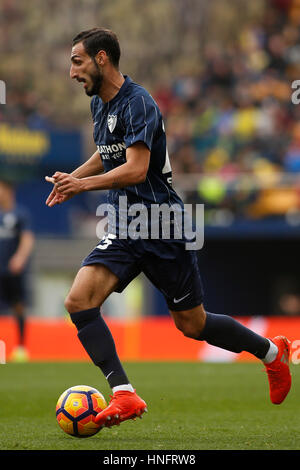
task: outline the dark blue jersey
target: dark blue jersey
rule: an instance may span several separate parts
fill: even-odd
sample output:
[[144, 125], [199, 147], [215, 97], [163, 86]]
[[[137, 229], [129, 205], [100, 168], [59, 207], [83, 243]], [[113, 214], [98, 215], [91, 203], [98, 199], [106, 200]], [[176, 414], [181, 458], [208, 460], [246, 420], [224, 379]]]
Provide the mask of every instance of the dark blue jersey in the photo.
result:
[[93, 97], [91, 101], [91, 108], [94, 124], [94, 139], [100, 154], [106, 172], [126, 162], [126, 149], [135, 143], [142, 142], [147, 146], [151, 153], [149, 167], [146, 180], [142, 183], [120, 189], [109, 190], [108, 202], [118, 208], [120, 196], [126, 196], [129, 204], [141, 203], [148, 207], [152, 204], [166, 204], [170, 205], [178, 204], [183, 205], [182, 201], [172, 187], [172, 173], [166, 143], [166, 136], [161, 113], [158, 106], [150, 94], [141, 86], [133, 82], [129, 77], [125, 75], [125, 80], [117, 95], [110, 101], [104, 104], [98, 96]]
[[20, 206], [16, 206], [16, 207], [9, 211], [2, 211], [0, 208], [0, 274], [6, 274], [9, 272], [8, 268], [8, 264], [10, 259], [16, 251], [18, 247], [20, 240], [21, 233], [26, 230], [31, 230], [29, 216], [26, 210]]
[[[92, 97], [91, 106], [94, 124], [94, 139], [100, 153], [105, 172], [110, 171], [126, 162], [126, 149], [138, 142], [143, 142], [150, 151], [150, 162], [145, 182], [123, 188], [110, 190], [108, 195], [109, 215], [116, 215], [116, 223], [112, 222], [116, 232], [110, 232], [110, 216], [108, 231], [97, 246], [82, 262], [82, 266], [101, 264], [105, 266], [120, 279], [114, 291], [121, 292], [141, 271], [163, 293], [171, 310], [181, 310], [193, 308], [202, 303], [202, 287], [198, 268], [196, 252], [185, 246], [187, 233], [181, 219], [185, 214], [183, 202], [172, 187], [172, 175], [166, 143], [166, 136], [160, 110], [150, 94], [142, 87], [133, 82], [129, 77], [125, 75], [125, 81], [118, 93], [110, 102], [104, 104], [98, 96]], [[147, 221], [147, 227], [145, 233], [141, 227], [146, 225], [137, 213], [137, 219], [141, 221], [140, 225], [129, 212], [133, 207], [141, 206]], [[152, 217], [153, 209], [164, 206], [161, 214]], [[124, 232], [121, 223], [125, 222]], [[124, 210], [123, 200], [126, 205]]]

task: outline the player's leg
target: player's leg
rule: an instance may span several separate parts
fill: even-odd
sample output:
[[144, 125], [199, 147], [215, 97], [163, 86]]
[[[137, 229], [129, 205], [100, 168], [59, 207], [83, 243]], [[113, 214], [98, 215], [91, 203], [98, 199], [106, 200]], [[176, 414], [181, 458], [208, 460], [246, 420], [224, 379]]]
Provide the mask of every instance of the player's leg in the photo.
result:
[[118, 356], [113, 338], [109, 329], [100, 313], [100, 307], [105, 300], [115, 289], [119, 282], [119, 278], [105, 266], [101, 264], [83, 266], [77, 274], [72, 287], [65, 301], [65, 305], [78, 331], [78, 338], [94, 363], [100, 368], [113, 391], [113, 396], [109, 406], [97, 416], [97, 421], [101, 424], [108, 426], [118, 424], [122, 421], [142, 414], [146, 408], [146, 404], [136, 393], [129, 381]]
[[74, 280], [71, 288], [65, 300], [65, 305], [70, 315], [80, 310], [99, 307], [105, 300], [115, 289], [119, 281], [118, 277], [103, 264], [93, 264], [95, 265], [84, 266], [79, 270]]
[[18, 343], [12, 352], [10, 360], [17, 362], [25, 362], [29, 360], [28, 352], [25, 345], [26, 313], [26, 308], [24, 303], [20, 301], [14, 304], [12, 308], [16, 323], [18, 335]]
[[[264, 359], [270, 349], [270, 341], [252, 331], [230, 316], [210, 313], [205, 311], [203, 304], [192, 308], [180, 311], [169, 310], [178, 329], [186, 336], [198, 340], [203, 340], [210, 344], [232, 352], [239, 353], [243, 351], [247, 351], [260, 359]], [[277, 352], [277, 348], [275, 348], [275, 357]]]
[[291, 377], [289, 369], [289, 359], [290, 349], [288, 340], [283, 336], [276, 337], [271, 341], [267, 338], [260, 336], [230, 316], [205, 312], [202, 304], [193, 308], [180, 311], [169, 310], [178, 329], [186, 336], [197, 340], [204, 341], [214, 346], [237, 353], [246, 351], [252, 354], [264, 362], [269, 381], [271, 401], [275, 404], [279, 404], [286, 398], [291, 386]]
[[72, 321], [78, 329], [78, 337], [87, 352], [93, 361], [102, 371], [112, 388], [119, 385], [128, 384], [130, 383], [117, 355], [114, 341], [109, 329], [100, 313], [100, 307], [111, 292], [113, 292], [119, 280], [108, 268], [103, 265], [99, 264], [82, 267], [77, 274], [70, 291], [65, 301], [65, 306], [70, 315]]
[[25, 304], [21, 301], [14, 304], [13, 307], [14, 314], [17, 322], [18, 328], [18, 345], [24, 347], [25, 345], [25, 331], [26, 315], [26, 311]]
[[[265, 363], [269, 378], [271, 393], [271, 399], [273, 403], [281, 403], [290, 389], [291, 381], [288, 364], [289, 350], [288, 341], [284, 338], [275, 338], [271, 341], [257, 334], [230, 316], [206, 312], [203, 306], [203, 298], [202, 285], [196, 252], [185, 250], [184, 246], [174, 242], [169, 253], [169, 259], [161, 259], [153, 253], [147, 261], [144, 271], [147, 276], [161, 291], [165, 297], [171, 314], [178, 329], [182, 331], [185, 336], [201, 341], [205, 341], [210, 344], [236, 353], [247, 351]], [[165, 244], [161, 249], [167, 250], [169, 245]]]
[[25, 345], [26, 310], [26, 299], [25, 278], [25, 274], [21, 275], [7, 275], [5, 283], [6, 297], [7, 301], [10, 306], [15, 319], [15, 321], [17, 332], [17, 344], [15, 348], [14, 348], [10, 357], [10, 360], [17, 362], [23, 362], [27, 361], [29, 357]]

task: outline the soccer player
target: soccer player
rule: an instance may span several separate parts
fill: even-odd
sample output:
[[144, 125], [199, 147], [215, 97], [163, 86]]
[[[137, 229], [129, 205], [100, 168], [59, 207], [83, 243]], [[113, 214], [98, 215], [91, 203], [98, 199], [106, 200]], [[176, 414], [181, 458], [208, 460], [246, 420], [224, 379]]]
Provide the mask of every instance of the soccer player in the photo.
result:
[[6, 304], [12, 308], [17, 322], [18, 336], [18, 344], [12, 353], [11, 360], [22, 361], [29, 359], [25, 346], [25, 327], [26, 317], [25, 313], [26, 297], [26, 275], [28, 271], [28, 265], [34, 244], [34, 235], [30, 226], [29, 216], [26, 209], [16, 204], [15, 193], [13, 185], [6, 181], [0, 181], [0, 297]]
[[120, 292], [142, 271], [164, 295], [171, 315], [177, 328], [186, 336], [237, 353], [247, 351], [264, 362], [268, 374], [271, 402], [278, 404], [284, 400], [291, 386], [291, 378], [289, 368], [289, 341], [281, 335], [270, 340], [257, 334], [244, 326], [230, 316], [206, 312], [203, 306], [203, 297], [196, 250], [186, 250], [184, 237], [151, 239], [146, 237], [123, 237], [124, 217], [129, 224], [132, 218], [119, 209], [121, 197], [125, 197], [129, 208], [138, 202], [149, 211], [153, 205], [179, 205], [184, 212], [183, 203], [171, 185], [172, 174], [166, 144], [166, 136], [160, 111], [156, 103], [147, 91], [119, 71], [120, 47], [117, 37], [112, 31], [101, 28], [81, 32], [74, 38], [71, 56], [70, 78], [82, 83], [86, 94], [91, 97], [91, 109], [94, 126], [94, 138], [97, 149], [90, 159], [70, 174], [58, 172], [45, 179], [55, 184], [45, 203], [51, 208], [84, 191], [109, 190], [108, 199], [110, 207], [116, 209], [115, 233], [108, 233], [84, 260], [64, 304], [77, 328], [79, 339], [92, 360], [102, 371], [112, 389], [113, 395], [108, 407], [96, 416], [97, 422], [104, 426], [118, 425], [122, 421], [140, 416], [147, 410], [146, 403], [136, 393], [118, 357], [113, 338], [100, 312], [100, 306], [113, 291]]

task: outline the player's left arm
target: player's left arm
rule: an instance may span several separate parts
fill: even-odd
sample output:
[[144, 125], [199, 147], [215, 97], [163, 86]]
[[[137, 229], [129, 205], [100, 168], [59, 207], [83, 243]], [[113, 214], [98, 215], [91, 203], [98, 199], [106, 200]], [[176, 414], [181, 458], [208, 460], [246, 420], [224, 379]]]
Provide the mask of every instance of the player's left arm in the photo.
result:
[[74, 194], [84, 191], [107, 189], [122, 188], [142, 183], [146, 179], [150, 161], [150, 155], [152, 146], [153, 138], [158, 126], [158, 113], [156, 105], [151, 96], [146, 94], [138, 94], [129, 101], [124, 109], [123, 116], [124, 127], [126, 130], [124, 137], [124, 141], [126, 145], [126, 162], [119, 166], [103, 174], [79, 179], [73, 177], [67, 174], [56, 174], [55, 183], [58, 191], [63, 195]]
[[29, 258], [33, 250], [35, 239], [33, 232], [30, 230], [25, 230], [21, 232], [18, 246], [15, 252], [9, 261], [9, 269], [11, 273], [16, 275], [21, 273], [24, 269]]
[[126, 162], [123, 164], [103, 174], [79, 179], [65, 173], [56, 173], [55, 181], [57, 189], [60, 192], [64, 195], [80, 193], [84, 191], [101, 190], [120, 188], [137, 184], [144, 182], [146, 178], [149, 166], [150, 158], [150, 149], [142, 142], [137, 142], [126, 149]]

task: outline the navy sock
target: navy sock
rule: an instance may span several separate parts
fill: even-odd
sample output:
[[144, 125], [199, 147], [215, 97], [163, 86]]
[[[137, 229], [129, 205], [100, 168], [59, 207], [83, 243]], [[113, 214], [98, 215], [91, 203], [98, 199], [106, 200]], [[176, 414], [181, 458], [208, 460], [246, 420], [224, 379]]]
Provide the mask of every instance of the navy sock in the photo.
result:
[[16, 320], [18, 328], [19, 336], [19, 345], [24, 345], [24, 338], [25, 324], [25, 320], [24, 316], [20, 315], [16, 315]]
[[129, 381], [125, 372], [121, 364], [117, 354], [114, 341], [110, 331], [100, 313], [99, 307], [73, 313], [70, 316], [78, 331], [78, 337], [86, 351], [94, 363], [94, 364], [98, 366], [106, 377], [111, 388], [119, 385], [128, 384]]
[[251, 353], [260, 359], [264, 358], [269, 350], [270, 344], [267, 338], [262, 337], [246, 327], [228, 315], [217, 314], [206, 312], [206, 322], [203, 331], [198, 339], [203, 340], [210, 344], [232, 352], [238, 353], [245, 351]]

